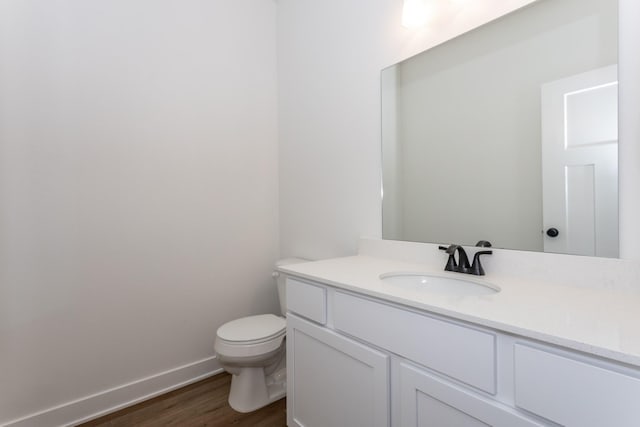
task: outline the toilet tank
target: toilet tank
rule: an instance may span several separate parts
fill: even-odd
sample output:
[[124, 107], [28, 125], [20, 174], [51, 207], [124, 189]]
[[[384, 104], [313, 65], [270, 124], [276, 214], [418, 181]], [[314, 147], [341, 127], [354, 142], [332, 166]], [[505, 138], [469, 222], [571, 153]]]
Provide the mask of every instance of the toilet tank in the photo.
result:
[[[274, 271], [273, 276], [276, 280], [277, 284], [279, 300], [281, 309], [281, 314], [284, 316], [286, 313], [286, 283], [285, 276], [280, 274], [278, 271]], [[276, 261], [276, 267], [308, 262], [309, 260], [298, 258], [286, 258]]]

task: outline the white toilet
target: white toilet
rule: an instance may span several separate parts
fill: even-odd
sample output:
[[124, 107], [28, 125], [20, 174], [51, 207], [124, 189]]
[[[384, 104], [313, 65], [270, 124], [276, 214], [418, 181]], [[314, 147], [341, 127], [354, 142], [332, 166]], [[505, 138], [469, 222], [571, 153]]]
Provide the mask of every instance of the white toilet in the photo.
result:
[[[224, 324], [217, 331], [214, 347], [218, 360], [223, 368], [233, 376], [228, 400], [231, 407], [238, 412], [251, 412], [285, 396], [286, 392], [286, 372], [285, 341], [286, 323], [285, 318], [270, 314], [264, 314], [237, 319]], [[276, 278], [282, 316], [286, 313], [285, 279], [275, 272], [272, 277]], [[308, 261], [295, 258], [289, 258], [277, 262], [277, 266], [299, 263]]]

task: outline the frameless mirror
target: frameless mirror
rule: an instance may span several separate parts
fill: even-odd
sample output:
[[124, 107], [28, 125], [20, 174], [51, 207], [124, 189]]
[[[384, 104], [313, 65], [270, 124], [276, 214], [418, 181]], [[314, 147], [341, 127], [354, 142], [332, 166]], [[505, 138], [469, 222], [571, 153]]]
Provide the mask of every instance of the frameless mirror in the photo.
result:
[[609, 257], [618, 257], [617, 66], [617, 0], [541, 0], [382, 71], [383, 210], [383, 239], [474, 245], [478, 240], [490, 240], [494, 247]]

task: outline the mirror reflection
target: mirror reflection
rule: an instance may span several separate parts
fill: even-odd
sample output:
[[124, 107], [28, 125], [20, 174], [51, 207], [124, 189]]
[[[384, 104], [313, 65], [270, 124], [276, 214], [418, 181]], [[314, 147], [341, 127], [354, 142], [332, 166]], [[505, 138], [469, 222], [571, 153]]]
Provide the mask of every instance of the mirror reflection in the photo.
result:
[[617, 102], [617, 2], [610, 0], [542, 0], [397, 64], [382, 71], [383, 211], [383, 239], [474, 245], [478, 240], [490, 240], [494, 247], [611, 257], [618, 257]]

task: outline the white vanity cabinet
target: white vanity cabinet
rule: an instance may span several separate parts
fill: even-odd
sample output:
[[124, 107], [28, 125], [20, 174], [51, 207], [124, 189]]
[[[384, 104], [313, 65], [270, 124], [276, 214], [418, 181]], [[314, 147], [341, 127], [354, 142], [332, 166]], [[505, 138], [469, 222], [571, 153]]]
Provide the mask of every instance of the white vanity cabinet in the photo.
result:
[[294, 315], [289, 315], [287, 321], [288, 389], [294, 391], [288, 394], [288, 425], [300, 427], [327, 426], [384, 427], [389, 426], [389, 355], [373, 349], [304, 320]]
[[287, 280], [287, 325], [288, 425], [304, 427], [383, 426], [406, 427], [473, 427], [480, 426], [513, 427], [553, 426], [599, 427], [608, 426], [623, 427], [640, 426], [640, 370], [460, 321], [310, 280], [289, 276]]

